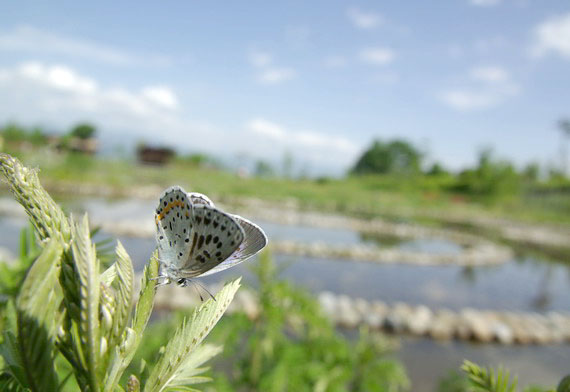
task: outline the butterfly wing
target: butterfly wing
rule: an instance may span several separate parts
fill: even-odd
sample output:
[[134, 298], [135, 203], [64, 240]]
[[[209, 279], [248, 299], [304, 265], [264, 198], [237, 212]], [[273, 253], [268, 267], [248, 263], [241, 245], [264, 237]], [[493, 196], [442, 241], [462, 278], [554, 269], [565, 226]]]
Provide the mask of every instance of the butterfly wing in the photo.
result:
[[260, 251], [267, 245], [268, 241], [267, 237], [261, 228], [248, 220], [237, 215], [233, 215], [233, 217], [243, 229], [245, 233], [245, 238], [238, 248], [224, 261], [213, 268], [200, 275], [205, 276], [224, 270], [240, 263], [251, 257]]
[[155, 219], [157, 230], [157, 240], [160, 260], [164, 263], [172, 265], [179, 269], [185, 259], [184, 256], [189, 253], [190, 237], [194, 223], [192, 217], [192, 204], [186, 192], [180, 186], [174, 186], [167, 189], [160, 198], [158, 206], [156, 210]]
[[192, 204], [205, 204], [214, 207], [214, 204], [207, 196], [200, 193], [194, 192], [192, 192], [188, 194]]
[[197, 204], [193, 206], [193, 223], [188, 256], [184, 264], [180, 266], [180, 272], [182, 276], [187, 278], [199, 276], [213, 268], [228, 258], [243, 242], [245, 235], [244, 230], [233, 217], [212, 206], [205, 204]]

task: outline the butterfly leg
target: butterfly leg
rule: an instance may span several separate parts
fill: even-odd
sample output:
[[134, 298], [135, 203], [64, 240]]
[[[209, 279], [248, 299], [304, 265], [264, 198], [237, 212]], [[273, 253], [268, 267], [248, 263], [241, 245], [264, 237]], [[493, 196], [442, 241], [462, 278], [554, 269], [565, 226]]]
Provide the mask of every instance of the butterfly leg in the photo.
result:
[[149, 279], [158, 281], [162, 279], [164, 279], [164, 281], [160, 282], [154, 286], [157, 287], [158, 287], [170, 284], [171, 283], [171, 279], [169, 277], [165, 276], [159, 276], [157, 277]]

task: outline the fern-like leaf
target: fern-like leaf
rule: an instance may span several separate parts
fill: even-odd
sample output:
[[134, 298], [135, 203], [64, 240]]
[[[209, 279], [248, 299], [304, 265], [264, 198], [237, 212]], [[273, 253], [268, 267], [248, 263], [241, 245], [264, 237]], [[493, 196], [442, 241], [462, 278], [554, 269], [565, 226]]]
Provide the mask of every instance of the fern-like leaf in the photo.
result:
[[207, 335], [219, 320], [231, 302], [239, 286], [240, 278], [226, 285], [216, 296], [216, 300], [210, 299], [195, 310], [189, 321], [185, 320], [168, 343], [162, 355], [154, 367], [145, 385], [144, 392], [159, 392], [176, 385], [180, 386], [180, 382], [190, 373], [195, 363], [192, 359], [192, 353]]
[[495, 392], [514, 392], [516, 389], [517, 381], [516, 376], [511, 383], [509, 372], [499, 368], [496, 376], [493, 368], [485, 369], [472, 362], [465, 360], [461, 368], [467, 375], [471, 385], [476, 391]]
[[6, 179], [15, 198], [25, 209], [30, 218], [30, 220], [36, 229], [36, 233], [40, 240], [44, 241], [49, 238], [58, 238], [66, 245], [70, 238], [70, 227], [65, 215], [62, 210], [41, 185], [38, 178], [36, 170], [25, 167], [16, 158], [4, 153], [0, 153], [0, 171]]
[[79, 333], [81, 356], [88, 377], [87, 381], [90, 388], [93, 392], [99, 390], [99, 369], [98, 365], [101, 347], [99, 321], [99, 263], [96, 257], [95, 248], [90, 239], [90, 234], [87, 216], [85, 216], [81, 224], [74, 224], [72, 231], [72, 252], [79, 280], [79, 319], [75, 321], [79, 329]]
[[58, 309], [61, 299], [61, 291], [58, 284], [58, 278], [63, 247], [59, 241], [52, 239], [48, 243], [27, 273], [16, 301], [16, 306], [8, 309], [9, 318], [8, 322], [11, 326], [5, 336], [2, 349], [2, 353], [6, 366], [7, 374], [3, 377], [7, 388], [16, 390], [20, 387], [35, 391], [48, 390], [57, 391], [59, 387], [57, 376], [54, 365], [55, 351], [54, 345], [55, 335], [59, 320]]
[[120, 340], [128, 323], [133, 299], [134, 291], [133, 283], [134, 279], [134, 272], [132, 262], [126, 251], [119, 241], [116, 249], [117, 259], [115, 264], [117, 273], [116, 288], [117, 297], [116, 299], [117, 307], [115, 311], [113, 330], [113, 342]]
[[[122, 374], [130, 363], [141, 340], [145, 328], [152, 312], [155, 293], [156, 282], [155, 278], [158, 276], [158, 262], [155, 253], [144, 270], [139, 297], [135, 308], [135, 312], [130, 326], [125, 329], [124, 336], [121, 344], [116, 347], [105, 382], [105, 391], [113, 391], [117, 384]], [[104, 273], [104, 275], [110, 276], [114, 273], [119, 276], [118, 267], [116, 263], [114, 272]]]
[[136, 306], [132, 324], [132, 328], [138, 336], [142, 335], [147, 323], [153, 308], [153, 304], [155, 295], [156, 281], [158, 274], [159, 265], [157, 252], [155, 252], [144, 270], [141, 287], [139, 298]]
[[209, 369], [206, 367], [199, 367], [221, 352], [223, 349], [222, 347], [208, 344], [204, 344], [198, 346], [188, 357], [185, 361], [184, 366], [181, 367], [167, 387], [164, 391], [172, 391], [172, 392], [181, 390], [184, 386], [202, 383], [210, 381], [212, 380], [208, 377], [199, 376]]

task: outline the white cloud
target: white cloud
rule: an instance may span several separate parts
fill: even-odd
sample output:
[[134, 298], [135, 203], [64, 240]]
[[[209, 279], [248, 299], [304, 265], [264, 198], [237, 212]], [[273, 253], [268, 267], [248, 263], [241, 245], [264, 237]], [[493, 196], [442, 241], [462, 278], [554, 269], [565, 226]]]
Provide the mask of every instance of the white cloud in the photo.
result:
[[296, 76], [296, 72], [292, 68], [280, 67], [273, 68], [267, 68], [262, 71], [258, 76], [258, 81], [263, 84], [269, 85], [273, 85], [281, 83], [292, 79]]
[[143, 87], [139, 92], [117, 87], [104, 87], [91, 78], [83, 75], [66, 65], [48, 65], [37, 62], [29, 62], [13, 68], [0, 69], [0, 89], [4, 92], [0, 97], [0, 122], [14, 118], [29, 122], [37, 121], [44, 123], [66, 125], [74, 121], [89, 119], [106, 128], [137, 132], [154, 136], [161, 136], [166, 128], [183, 128], [184, 122], [170, 110], [176, 107], [177, 99], [171, 89], [165, 86], [153, 86]]
[[469, 1], [471, 5], [478, 6], [486, 7], [495, 6], [501, 3], [502, 0], [471, 0]]
[[513, 84], [504, 84], [506, 85], [491, 89], [453, 89], [445, 91], [440, 95], [441, 101], [452, 108], [461, 111], [474, 111], [488, 109], [504, 103], [509, 98], [518, 94], [521, 88]]
[[372, 29], [377, 27], [383, 23], [383, 19], [381, 15], [371, 12], [365, 12], [357, 8], [352, 7], [347, 10], [347, 16], [354, 26], [360, 29]]
[[163, 56], [150, 55], [142, 56], [136, 56], [125, 51], [88, 41], [63, 36], [29, 26], [21, 26], [11, 31], [0, 33], [0, 51], [10, 51], [29, 52], [35, 55], [42, 53], [84, 58], [104, 63], [115, 65], [150, 64], [162, 65], [168, 63], [168, 59]]
[[343, 137], [305, 130], [293, 130], [262, 118], [254, 118], [246, 124], [246, 129], [255, 135], [257, 139], [256, 143], [266, 142], [269, 147], [266, 152], [275, 156], [276, 152], [274, 147], [279, 146], [285, 151], [290, 151], [299, 152], [314, 162], [325, 163], [338, 167], [342, 167], [351, 163], [356, 157], [360, 150], [360, 147], [350, 140]]
[[379, 47], [375, 48], [368, 48], [361, 50], [359, 54], [359, 58], [364, 62], [375, 65], [386, 65], [392, 62], [395, 58], [395, 54], [393, 50], [389, 48], [384, 48]]
[[166, 86], [150, 86], [142, 89], [142, 96], [155, 103], [166, 108], [172, 109], [176, 109], [178, 106], [178, 101], [176, 96], [170, 88]]
[[21, 65], [15, 70], [14, 75], [24, 77], [53, 88], [83, 94], [94, 93], [97, 89], [97, 85], [95, 81], [89, 78], [79, 75], [70, 68], [61, 65], [57, 65], [49, 67], [37, 62], [29, 62]]
[[570, 58], [570, 13], [557, 16], [547, 20], [535, 27], [533, 34], [534, 42], [531, 50], [531, 54], [538, 57], [542, 56], [548, 53], [553, 52], [563, 57]]
[[499, 66], [478, 66], [480, 67], [475, 67], [470, 70], [470, 76], [475, 80], [491, 83], [503, 83], [509, 80], [510, 76], [508, 72], [503, 68]]
[[269, 53], [257, 51], [255, 51], [250, 53], [249, 58], [250, 63], [254, 66], [260, 68], [265, 67], [270, 65], [272, 61], [272, 57]]

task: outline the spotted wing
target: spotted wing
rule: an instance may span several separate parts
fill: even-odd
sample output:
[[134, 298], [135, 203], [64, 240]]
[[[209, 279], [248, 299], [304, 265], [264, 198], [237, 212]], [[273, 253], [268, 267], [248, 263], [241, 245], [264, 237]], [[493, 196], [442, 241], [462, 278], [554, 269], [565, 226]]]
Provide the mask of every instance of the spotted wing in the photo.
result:
[[245, 239], [241, 244], [225, 261], [204, 273], [201, 275], [204, 276], [209, 275], [226, 269], [238, 264], [246, 260], [254, 255], [264, 248], [267, 245], [268, 241], [267, 237], [262, 229], [257, 225], [244, 218], [237, 215], [233, 215], [233, 218], [238, 222], [245, 232]]
[[245, 235], [244, 231], [233, 217], [214, 207], [204, 204], [197, 204], [193, 206], [193, 228], [190, 241], [191, 244], [187, 260], [181, 267], [180, 273], [185, 277], [195, 277], [201, 275], [205, 272], [210, 270], [225, 260], [240, 246], [244, 239]]
[[192, 205], [186, 192], [180, 186], [174, 186], [167, 189], [160, 198], [158, 207], [156, 208], [155, 220], [157, 231], [156, 235], [160, 260], [166, 264], [172, 264], [178, 269], [183, 261], [183, 255], [189, 254], [189, 238], [193, 227], [192, 212]]
[[214, 203], [205, 195], [200, 193], [195, 192], [191, 192], [190, 194], [189, 192], [189, 197], [193, 205], [194, 204], [205, 204], [214, 207]]

